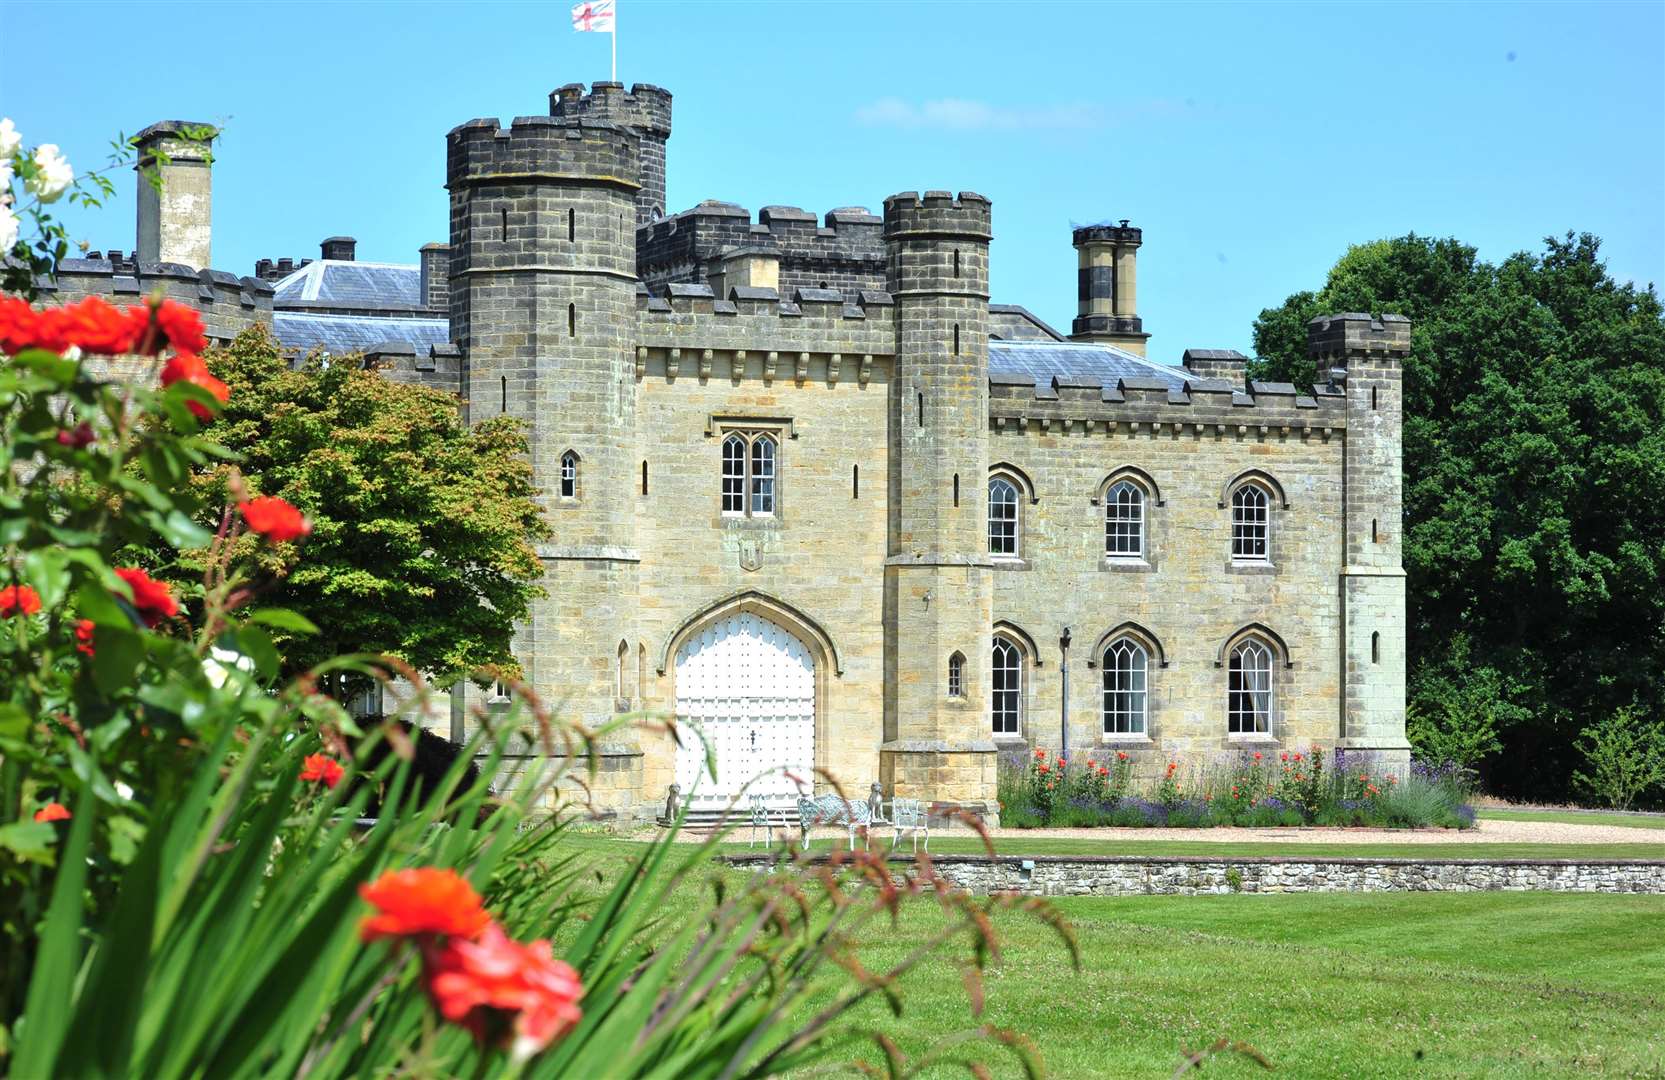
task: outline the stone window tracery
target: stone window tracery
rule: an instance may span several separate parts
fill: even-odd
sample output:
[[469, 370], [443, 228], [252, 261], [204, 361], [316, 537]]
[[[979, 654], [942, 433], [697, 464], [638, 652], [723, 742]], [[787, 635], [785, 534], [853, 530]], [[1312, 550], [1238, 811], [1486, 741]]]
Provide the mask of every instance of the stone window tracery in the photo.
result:
[[950, 656], [948, 666], [948, 696], [953, 697], [964, 697], [964, 668], [965, 658], [963, 654], [957, 651]]
[[736, 432], [728, 433], [722, 444], [721, 511], [724, 516], [771, 517], [776, 513], [777, 489], [778, 444], [774, 435], [767, 432]]
[[560, 496], [564, 499], [575, 499], [577, 494], [578, 470], [578, 458], [575, 452], [568, 451], [561, 457], [560, 468]]

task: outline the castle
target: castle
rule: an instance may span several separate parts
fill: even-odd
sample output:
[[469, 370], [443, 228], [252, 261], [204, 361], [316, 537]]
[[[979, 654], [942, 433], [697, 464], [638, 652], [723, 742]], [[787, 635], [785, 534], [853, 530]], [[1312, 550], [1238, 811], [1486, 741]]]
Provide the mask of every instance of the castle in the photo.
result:
[[392, 376], [455, 390], [468, 417], [509, 413], [524, 420], [554, 539], [541, 547], [547, 591], [515, 645], [529, 682], [547, 702], [593, 725], [638, 709], [697, 723], [709, 740], [718, 778], [701, 777], [701, 741], [627, 729], [605, 743], [593, 795], [621, 820], [651, 817], [673, 786], [696, 810], [723, 806], [743, 788], [785, 804], [803, 787], [921, 797], [995, 816], [996, 761], [1038, 747], [1101, 760], [1122, 750], [1146, 772], [1197, 754], [1319, 746], [1371, 751], [1385, 767], [1404, 766], [1404, 576], [1401, 567], [1401, 363], [1410, 343], [1406, 319], [1342, 313], [1311, 325], [1314, 386], [1246, 381], [1241, 353], [1190, 349], [1177, 367], [1148, 359], [1135, 282], [1142, 232], [1125, 221], [1074, 229], [1080, 310], [1067, 337], [1018, 306], [989, 303], [991, 202], [974, 192], [900, 192], [869, 210], [746, 209], [715, 201], [666, 217], [665, 183], [672, 96], [655, 86], [602, 83], [556, 89], [547, 116], [464, 122], [448, 136], [449, 243], [423, 246], [416, 264], [359, 263], [350, 237], [325, 240], [319, 261], [265, 260], [242, 278], [210, 269], [210, 163], [166, 121], [140, 133], [147, 158], [162, 147], [163, 192], [140, 200], [137, 252], [63, 262], [59, 295], [165, 293], [198, 306], [216, 340], [267, 319], [287, 348], [361, 353]]

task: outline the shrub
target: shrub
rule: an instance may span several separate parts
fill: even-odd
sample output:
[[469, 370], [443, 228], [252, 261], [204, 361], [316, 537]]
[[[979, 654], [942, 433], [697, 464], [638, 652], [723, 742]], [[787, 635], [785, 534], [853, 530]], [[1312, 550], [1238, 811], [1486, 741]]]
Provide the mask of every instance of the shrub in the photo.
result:
[[1665, 785], [1665, 723], [1650, 722], [1634, 709], [1626, 706], [1584, 728], [1575, 746], [1583, 757], [1587, 771], [1575, 771], [1573, 778], [1575, 789], [1618, 810], [1627, 810], [1639, 798], [1657, 786]]

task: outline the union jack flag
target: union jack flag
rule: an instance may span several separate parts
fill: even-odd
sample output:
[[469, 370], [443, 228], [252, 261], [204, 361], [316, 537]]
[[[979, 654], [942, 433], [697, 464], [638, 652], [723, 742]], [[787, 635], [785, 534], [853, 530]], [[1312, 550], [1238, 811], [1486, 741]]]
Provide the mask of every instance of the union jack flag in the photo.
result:
[[573, 28], [578, 31], [613, 32], [615, 28], [615, 0], [583, 0], [572, 7]]

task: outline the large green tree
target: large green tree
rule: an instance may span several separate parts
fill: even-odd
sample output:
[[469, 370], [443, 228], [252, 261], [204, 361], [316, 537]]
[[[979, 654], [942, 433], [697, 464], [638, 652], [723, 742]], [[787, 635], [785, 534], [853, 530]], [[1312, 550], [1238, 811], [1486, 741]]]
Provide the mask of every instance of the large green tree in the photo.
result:
[[1492, 266], [1464, 243], [1409, 236], [1351, 247], [1316, 292], [1299, 292], [1256, 319], [1257, 377], [1311, 383], [1315, 374], [1306, 354], [1306, 321], [1333, 311], [1400, 312], [1413, 319], [1412, 349], [1404, 370], [1405, 565], [1409, 576], [1409, 696], [1421, 725], [1496, 726], [1503, 747], [1484, 763], [1491, 787], [1513, 795], [1563, 796], [1576, 761], [1572, 740], [1590, 720], [1631, 704], [1656, 720], [1665, 715], [1665, 355], [1665, 322], [1656, 292], [1614, 282], [1599, 259], [1595, 236], [1547, 238], [1542, 254], [1518, 253]]
[[[254, 546], [251, 553], [274, 562], [282, 580], [261, 602], [298, 611], [322, 631], [285, 642], [285, 662], [300, 671], [334, 655], [360, 651], [392, 654], [440, 682], [488, 666], [518, 672], [510, 647], [514, 624], [526, 617], [542, 570], [533, 543], [549, 535], [533, 487], [524, 431], [512, 417], [493, 417], [472, 427], [461, 421], [455, 396], [386, 378], [351, 357], [328, 361], [315, 355], [291, 370], [263, 325], [206, 355], [210, 369], [230, 387], [230, 400], [211, 433], [242, 459], [236, 464], [251, 494], [282, 496], [308, 514], [314, 527], [300, 559], [296, 545]], [[221, 466], [198, 478], [205, 495], [219, 495], [230, 469]]]

